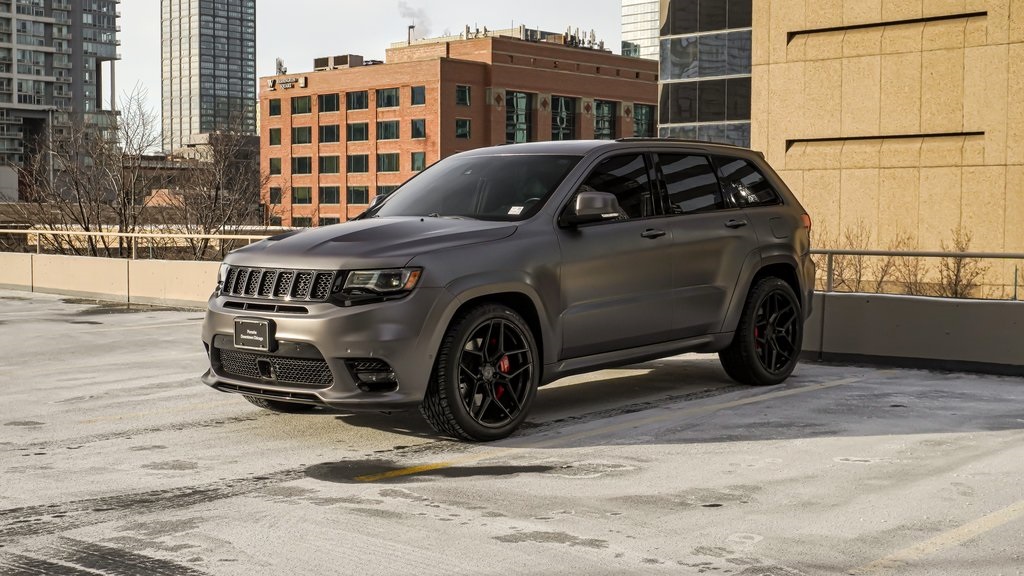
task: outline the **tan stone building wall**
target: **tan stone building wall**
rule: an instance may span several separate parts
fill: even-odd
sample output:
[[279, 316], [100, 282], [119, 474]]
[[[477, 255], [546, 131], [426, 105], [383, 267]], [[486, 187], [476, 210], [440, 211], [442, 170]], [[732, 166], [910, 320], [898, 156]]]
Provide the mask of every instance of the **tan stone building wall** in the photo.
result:
[[[930, 250], [951, 244], [952, 230], [960, 225], [973, 236], [972, 251], [1024, 252], [1024, 0], [754, 0], [753, 25], [752, 148], [762, 150], [812, 214], [818, 238], [834, 237], [863, 226], [873, 248], [886, 248], [901, 234], [911, 238], [910, 248]], [[988, 282], [1012, 283], [1013, 263], [994, 264]]]

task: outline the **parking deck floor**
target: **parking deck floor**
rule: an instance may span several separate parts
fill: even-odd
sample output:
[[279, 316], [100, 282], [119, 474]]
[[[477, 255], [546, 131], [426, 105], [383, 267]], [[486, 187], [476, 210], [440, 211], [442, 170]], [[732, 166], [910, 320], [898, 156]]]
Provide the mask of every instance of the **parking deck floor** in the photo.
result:
[[206, 362], [199, 336], [202, 312], [124, 307], [0, 289], [0, 574], [154, 574], [180, 576], [200, 574], [697, 574], [767, 575], [888, 574], [913, 575], [1022, 574], [1024, 564], [1024, 378], [804, 364], [786, 384], [770, 388], [737, 387], [726, 378], [714, 356], [689, 355], [563, 380], [541, 390], [527, 425], [512, 438], [492, 444], [463, 444], [435, 436], [417, 414], [348, 414], [323, 410], [302, 416], [263, 412], [237, 396], [216, 392], [198, 381]]

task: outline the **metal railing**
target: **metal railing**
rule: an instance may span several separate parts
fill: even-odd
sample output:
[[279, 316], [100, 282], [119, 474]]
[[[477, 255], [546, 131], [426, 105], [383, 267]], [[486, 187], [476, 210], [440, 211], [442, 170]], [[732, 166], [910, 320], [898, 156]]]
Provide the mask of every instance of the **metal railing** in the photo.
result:
[[[1024, 253], [978, 252], [913, 251], [870, 250], [852, 249], [814, 249], [810, 251], [812, 256], [824, 257], [825, 262], [823, 291], [827, 293], [836, 291], [836, 264], [837, 258], [851, 257], [855, 258], [864, 257], [899, 258], [931, 258], [971, 260], [1019, 260], [1024, 262]], [[1024, 273], [1019, 266], [1014, 266], [1012, 300], [1018, 300], [1020, 282]]]

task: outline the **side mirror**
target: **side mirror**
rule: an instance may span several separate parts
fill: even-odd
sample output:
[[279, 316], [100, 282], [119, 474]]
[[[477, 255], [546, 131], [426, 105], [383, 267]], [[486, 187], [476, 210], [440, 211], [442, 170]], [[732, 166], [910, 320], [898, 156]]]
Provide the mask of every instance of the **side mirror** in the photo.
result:
[[385, 201], [389, 194], [377, 194], [371, 201], [366, 210], [350, 220], [359, 220], [364, 218], [368, 215], [372, 213]]
[[575, 227], [580, 225], [623, 218], [625, 215], [616, 198], [613, 194], [588, 190], [579, 192], [576, 196], [573, 206], [567, 208], [560, 218], [558, 223], [563, 227]]

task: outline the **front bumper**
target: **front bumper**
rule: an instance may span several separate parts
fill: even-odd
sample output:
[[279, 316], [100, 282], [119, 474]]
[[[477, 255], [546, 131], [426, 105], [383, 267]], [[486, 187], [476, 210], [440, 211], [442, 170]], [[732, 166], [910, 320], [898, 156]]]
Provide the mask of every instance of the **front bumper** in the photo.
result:
[[[212, 366], [203, 377], [203, 382], [218, 390], [286, 401], [321, 405], [350, 410], [399, 410], [415, 408], [422, 402], [430, 377], [440, 337], [442, 315], [452, 301], [445, 289], [420, 287], [403, 299], [358, 306], [342, 307], [327, 303], [304, 304], [307, 314], [245, 311], [226, 307], [225, 304], [258, 303], [262, 301], [232, 297], [211, 297], [203, 328], [203, 338]], [[261, 374], [227, 370], [220, 357], [223, 352], [251, 360], [257, 355], [267, 366], [284, 362], [330, 368], [330, 374], [307, 382], [286, 382], [276, 370], [266, 370]], [[234, 320], [240, 317], [265, 319], [272, 322], [277, 349], [269, 353], [233, 348]], [[397, 385], [379, 389], [361, 389], [349, 362], [373, 360], [386, 362], [395, 373]]]

